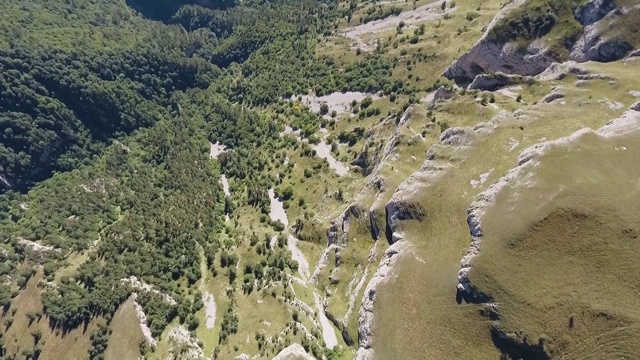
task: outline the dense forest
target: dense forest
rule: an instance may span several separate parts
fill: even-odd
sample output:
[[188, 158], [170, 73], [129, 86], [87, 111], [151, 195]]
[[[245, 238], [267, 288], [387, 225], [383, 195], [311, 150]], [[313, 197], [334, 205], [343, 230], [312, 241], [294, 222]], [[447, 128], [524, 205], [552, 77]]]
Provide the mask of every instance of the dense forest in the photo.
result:
[[[10, 301], [35, 273], [35, 264], [42, 265], [49, 285], [43, 288], [42, 305], [52, 327], [69, 331], [100, 315], [109, 322], [118, 308], [135, 289], [122, 280], [133, 276], [153, 285], [175, 300], [175, 305], [146, 293], [137, 298], [146, 311], [153, 336], [158, 336], [175, 317], [190, 328], [197, 325], [193, 316], [203, 305], [187, 288], [202, 278], [199, 249], [204, 250], [210, 272], [221, 266], [233, 283], [239, 270], [244, 274], [244, 292], [271, 279], [282, 279], [283, 270], [297, 267], [280, 240], [278, 249], [271, 249], [269, 240], [250, 239], [261, 261], [237, 270], [231, 254], [222, 253], [222, 265], [213, 261], [224, 246], [217, 237], [224, 229], [224, 214], [245, 203], [268, 212], [267, 190], [276, 180], [263, 174], [270, 161], [255, 151], [258, 147], [275, 150], [284, 145], [278, 135], [282, 127], [277, 118], [260, 113], [255, 107], [277, 103], [279, 99], [307, 93], [316, 82], [318, 93], [340, 89], [382, 90], [393, 64], [372, 56], [362, 60], [373, 79], [363, 83], [356, 66], [342, 72], [328, 59], [315, 55], [316, 34], [331, 31], [331, 21], [340, 15], [334, 2], [247, 1], [241, 5], [233, 1], [192, 1], [174, 2], [79, 0], [70, 4], [60, 1], [35, 1], [23, 4], [3, 0], [0, 27], [7, 35], [0, 40], [0, 214], [3, 254], [1, 276], [16, 280], [0, 289], [3, 306], [10, 307]], [[88, 250], [91, 255], [72, 275], [53, 280], [58, 269], [67, 266], [64, 253]], [[226, 200], [217, 180], [221, 170], [247, 189]], [[224, 154], [217, 163], [208, 162], [208, 142], [222, 144], [235, 151]], [[92, 336], [92, 358], [105, 350], [106, 326]], [[296, 112], [300, 126], [316, 130], [321, 119], [312, 113]], [[231, 307], [222, 339], [233, 333], [236, 322]], [[273, 55], [282, 60], [282, 67], [273, 67]]]
[[[270, 223], [268, 189], [278, 185], [293, 167], [282, 167], [279, 179], [266, 171], [282, 165], [284, 158], [275, 159], [270, 155], [294, 144], [280, 136], [286, 119], [308, 139], [327, 121], [305, 108], [293, 108], [289, 99], [312, 92], [318, 95], [339, 91], [410, 93], [414, 90], [391, 78], [399, 59], [386, 57], [377, 52], [359, 56], [353, 64], [341, 68], [332, 57], [316, 53], [319, 35], [332, 35], [336, 20], [348, 14], [333, 0], [160, 1], [98, 0], [51, 1], [36, 0], [25, 3], [1, 0], [0, 29], [5, 35], [0, 37], [0, 223], [1, 247], [0, 275], [6, 282], [0, 289], [0, 300], [6, 308], [41, 265], [47, 285], [42, 288], [42, 303], [51, 327], [68, 331], [101, 316], [107, 323], [92, 335], [92, 359], [104, 351], [108, 325], [120, 305], [136, 290], [124, 280], [133, 276], [160, 289], [176, 302], [141, 293], [137, 300], [145, 310], [152, 334], [157, 337], [175, 318], [192, 330], [198, 325], [193, 315], [203, 304], [191, 289], [203, 276], [199, 252], [204, 250], [208, 271], [215, 276], [221, 270], [232, 285], [240, 275], [242, 292], [249, 293], [273, 280], [283, 281], [285, 271], [299, 267], [285, 248], [286, 238], [279, 238], [274, 248], [270, 239], [254, 236], [220, 242], [220, 234], [226, 232], [223, 216], [246, 204], [259, 210], [261, 221], [282, 231], [283, 223]], [[58, 270], [72, 265], [64, 259], [68, 254], [87, 251], [91, 256], [78, 267], [76, 275], [55, 277]], [[238, 270], [232, 247], [247, 240], [256, 258]], [[233, 334], [238, 320], [230, 304], [220, 341]], [[233, 151], [222, 154], [216, 162], [209, 162], [209, 143], [218, 143]], [[225, 196], [217, 182], [221, 173], [234, 180], [234, 195]], [[295, 148], [309, 156], [311, 148]]]

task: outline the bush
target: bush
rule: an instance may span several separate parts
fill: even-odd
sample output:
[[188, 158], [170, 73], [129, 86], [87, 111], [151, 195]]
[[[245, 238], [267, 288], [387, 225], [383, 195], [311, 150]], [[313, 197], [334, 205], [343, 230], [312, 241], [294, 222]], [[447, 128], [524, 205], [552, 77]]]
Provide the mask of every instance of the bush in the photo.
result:
[[322, 103], [320, 107], [320, 113], [321, 115], [325, 115], [329, 112], [329, 108], [327, 104], [326, 103]]

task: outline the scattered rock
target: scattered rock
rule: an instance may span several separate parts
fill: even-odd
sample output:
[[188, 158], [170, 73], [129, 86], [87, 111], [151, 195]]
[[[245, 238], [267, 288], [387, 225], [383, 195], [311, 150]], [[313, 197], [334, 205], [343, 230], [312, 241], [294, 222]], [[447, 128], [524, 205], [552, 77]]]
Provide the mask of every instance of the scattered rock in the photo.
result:
[[[390, 16], [383, 19], [373, 21], [348, 28], [343, 31], [344, 36], [353, 40], [352, 49], [359, 49], [363, 51], [373, 51], [376, 47], [376, 43], [372, 41], [366, 42], [362, 39], [363, 35], [374, 34], [396, 27], [402, 22], [408, 25], [439, 19], [449, 13], [455, 12], [457, 8], [447, 7], [444, 12], [440, 10], [441, 3], [437, 2], [433, 2], [419, 7], [414, 10], [403, 12], [396, 16]], [[380, 1], [378, 4], [382, 4]]]
[[484, 184], [488, 179], [493, 170], [494, 169], [490, 169], [489, 171], [480, 175], [479, 180], [474, 179], [470, 181], [470, 185], [471, 184], [473, 188], [475, 188]]
[[215, 300], [214, 295], [205, 290], [202, 294], [202, 298], [204, 305], [205, 309], [206, 327], [207, 329], [211, 329], [215, 327], [216, 315], [216, 304]]
[[249, 360], [250, 358], [250, 356], [246, 354], [242, 353], [244, 354], [241, 354], [235, 357], [234, 360]]
[[616, 80], [613, 76], [605, 74], [580, 74], [576, 77], [580, 80]]
[[323, 159], [327, 160], [330, 168], [333, 169], [338, 176], [345, 176], [349, 174], [349, 169], [346, 165], [334, 158], [334, 157], [331, 151], [331, 147], [323, 140], [318, 143], [312, 146], [316, 152], [317, 156]]
[[624, 104], [623, 104], [619, 102], [612, 101], [606, 98], [602, 100], [597, 101], [600, 103], [606, 105], [611, 110], [618, 110], [624, 108]]
[[[302, 103], [309, 106], [310, 110], [318, 114], [323, 103], [329, 107], [329, 113], [335, 110], [337, 115], [345, 114], [350, 112], [352, 101], [360, 102], [367, 97], [370, 97], [374, 100], [382, 98], [376, 94], [370, 94], [359, 92], [347, 92], [343, 93], [339, 92], [336, 92], [322, 96], [306, 95], [302, 96]], [[292, 99], [297, 99], [297, 96], [293, 96]]]

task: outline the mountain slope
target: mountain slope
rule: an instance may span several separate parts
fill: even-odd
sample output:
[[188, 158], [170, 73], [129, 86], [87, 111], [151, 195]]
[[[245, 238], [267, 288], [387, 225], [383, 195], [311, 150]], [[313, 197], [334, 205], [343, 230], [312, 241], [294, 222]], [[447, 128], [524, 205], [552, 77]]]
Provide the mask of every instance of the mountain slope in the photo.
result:
[[339, 1], [148, 2], [88, 0], [17, 3], [7, 0], [0, 18], [1, 118], [5, 118], [0, 153], [0, 281], [2, 355], [12, 358], [285, 359], [471, 358], [480, 359], [631, 357], [637, 352], [637, 259], [635, 207], [639, 87], [637, 83], [636, 4], [632, 1], [542, 1], [397, 2]]

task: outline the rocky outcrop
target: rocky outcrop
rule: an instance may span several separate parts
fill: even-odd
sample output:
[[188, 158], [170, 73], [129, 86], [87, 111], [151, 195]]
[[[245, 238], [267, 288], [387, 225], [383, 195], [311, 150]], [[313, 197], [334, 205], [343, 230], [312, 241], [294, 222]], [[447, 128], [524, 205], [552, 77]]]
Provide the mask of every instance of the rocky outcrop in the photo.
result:
[[443, 145], [454, 146], [467, 146], [471, 144], [474, 140], [476, 136], [473, 130], [469, 128], [463, 127], [453, 127], [445, 130], [440, 136], [439, 143]]
[[588, 2], [577, 7], [574, 11], [574, 15], [577, 20], [583, 25], [589, 25], [593, 24], [602, 19], [608, 14], [616, 8], [614, 0], [592, 0]]
[[[633, 49], [632, 45], [625, 41], [618, 38], [609, 38], [604, 35], [600, 29], [600, 21], [593, 24], [585, 26], [583, 35], [578, 40], [572, 49], [570, 56], [571, 60], [580, 62], [593, 61], [608, 62], [621, 59], [631, 52]], [[611, 21], [611, 19], [605, 19], [604, 21]]]
[[124, 285], [124, 284], [128, 285], [135, 291], [141, 291], [154, 294], [159, 296], [163, 298], [169, 305], [175, 306], [177, 303], [170, 295], [163, 293], [155, 288], [153, 285], [148, 284], [145, 282], [140, 280], [135, 276], [130, 276], [132, 277], [120, 279], [120, 283]]
[[456, 94], [453, 90], [445, 88], [444, 86], [440, 86], [435, 92], [433, 95], [433, 97], [430, 102], [428, 108], [430, 110], [434, 109], [438, 101], [442, 101], [451, 99]]
[[533, 82], [533, 78], [530, 76], [513, 75], [500, 72], [493, 72], [495, 73], [483, 74], [478, 74], [468, 86], [468, 89], [477, 89], [481, 90], [494, 91], [507, 86]]
[[468, 210], [467, 222], [470, 230], [471, 240], [467, 253], [461, 260], [461, 268], [458, 275], [458, 298], [473, 302], [484, 302], [491, 301], [489, 296], [479, 291], [470, 281], [468, 276], [473, 260], [480, 252], [483, 235], [481, 220], [486, 210], [496, 202], [496, 198], [501, 190], [507, 186], [530, 185], [526, 179], [525, 174], [538, 163], [538, 158], [552, 148], [569, 144], [588, 133], [594, 133], [600, 136], [608, 138], [619, 136], [633, 132], [640, 132], [640, 111], [631, 109], [618, 118], [611, 121], [596, 131], [586, 128], [579, 130], [568, 136], [556, 140], [543, 142], [530, 147], [521, 152], [516, 167], [508, 171], [508, 173], [475, 198]]
[[[490, 77], [486, 78], [481, 74], [490, 74], [498, 72], [528, 76], [533, 76], [539, 74], [557, 60], [559, 55], [551, 51], [546, 43], [548, 39], [542, 38], [528, 42], [524, 48], [522, 42], [508, 41], [494, 35], [494, 31], [504, 24], [503, 19], [508, 16], [510, 12], [523, 5], [527, 0], [516, 0], [503, 7], [488, 26], [480, 40], [468, 51], [447, 68], [442, 75], [465, 85], [471, 83], [474, 88], [489, 89], [500, 85], [499, 81]], [[584, 28], [581, 36], [572, 44], [559, 44], [571, 47], [569, 58], [577, 62], [596, 61], [604, 62], [618, 60], [628, 55], [634, 50], [631, 44], [616, 35], [609, 35], [610, 29], [615, 29], [617, 21], [631, 10], [624, 8], [617, 8], [614, 0], [592, 0], [574, 9], [574, 17]]]
[[574, 16], [584, 27], [583, 35], [576, 42], [571, 51], [570, 59], [581, 62], [585, 62], [591, 60], [605, 62], [618, 60], [630, 53], [633, 49], [632, 45], [616, 36], [607, 36], [607, 30], [614, 25], [618, 17], [626, 15], [627, 10], [617, 8], [614, 0], [592, 0], [574, 9]]
[[376, 210], [370, 208], [369, 213], [370, 232], [373, 240], [377, 240], [379, 237], [380, 232], [379, 229], [376, 218], [375, 211]]
[[410, 220], [414, 219], [419, 220], [424, 216], [424, 211], [419, 205], [404, 201], [399, 198], [392, 198], [385, 207], [386, 217], [386, 226], [385, 233], [389, 244], [394, 244], [403, 238], [402, 233], [398, 231], [398, 221]]
[[547, 81], [560, 80], [564, 79], [567, 75], [572, 74], [581, 75], [585, 75], [589, 74], [589, 70], [574, 61], [568, 61], [561, 63], [553, 63], [543, 72], [536, 77], [538, 79], [542, 81]]
[[547, 95], [540, 100], [545, 103], [550, 103], [554, 101], [562, 98], [566, 96], [563, 89], [559, 87], [554, 87], [553, 89], [552, 87], [552, 92]]
[[402, 240], [393, 244], [386, 250], [381, 260], [376, 272], [366, 287], [362, 300], [362, 305], [358, 315], [358, 341], [359, 347], [356, 354], [355, 359], [360, 360], [369, 360], [373, 358], [374, 352], [372, 348], [373, 324], [374, 319], [373, 310], [375, 300], [377, 293], [377, 287], [391, 278], [393, 267], [402, 256], [407, 253], [410, 245]]
[[152, 333], [148, 325], [148, 320], [144, 311], [141, 305], [137, 303], [137, 293], [132, 293], [133, 304], [140, 327], [143, 336], [150, 346], [154, 349], [157, 345], [157, 341], [153, 337]]
[[[393, 160], [397, 158], [393, 153], [399, 142], [400, 133], [404, 125], [410, 121], [414, 109], [413, 105], [407, 108], [400, 118], [389, 117], [386, 121], [396, 119], [395, 129], [387, 142], [383, 145], [370, 146], [373, 141], [368, 141], [365, 147], [350, 164], [361, 168], [365, 176], [371, 175], [375, 178], [386, 161]], [[372, 140], [377, 138], [377, 133], [375, 129], [368, 131], [368, 137]]]
[[503, 7], [487, 27], [483, 35], [469, 51], [464, 54], [446, 69], [443, 75], [448, 78], [463, 84], [469, 84], [478, 74], [499, 72], [531, 76], [538, 74], [546, 69], [554, 60], [545, 46], [539, 42], [533, 42], [525, 49], [514, 43], [503, 43], [493, 40], [490, 35], [492, 31], [500, 21], [512, 11], [524, 4], [526, 0], [516, 0]]
[[528, 339], [527, 336], [519, 333], [507, 333], [498, 327], [494, 325], [491, 328], [491, 336], [493, 343], [500, 352], [507, 355], [509, 359], [524, 359], [547, 360], [552, 358], [551, 354], [545, 350], [545, 346], [546, 338], [542, 337], [538, 339]]
[[205, 359], [203, 350], [198, 343], [198, 340], [192, 337], [188, 330], [182, 326], [174, 328], [169, 331], [168, 338], [169, 343], [172, 344], [171, 348], [169, 352], [168, 360], [187, 359]]
[[363, 210], [355, 205], [351, 205], [339, 216], [331, 222], [331, 225], [327, 231], [327, 246], [336, 245], [343, 247], [346, 246], [348, 238], [348, 234], [352, 217], [359, 219], [363, 211]]

